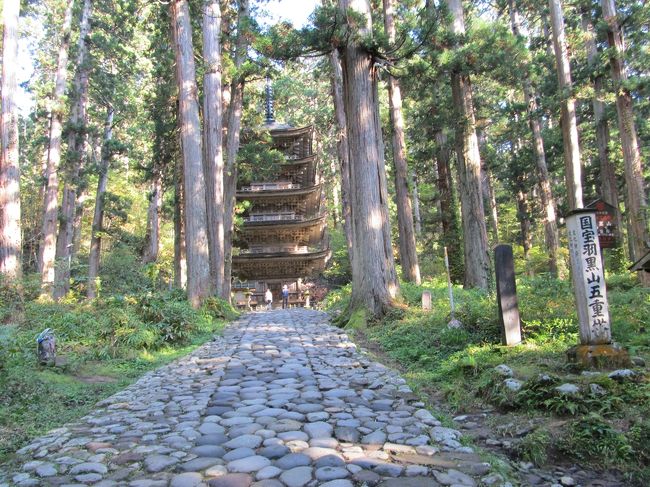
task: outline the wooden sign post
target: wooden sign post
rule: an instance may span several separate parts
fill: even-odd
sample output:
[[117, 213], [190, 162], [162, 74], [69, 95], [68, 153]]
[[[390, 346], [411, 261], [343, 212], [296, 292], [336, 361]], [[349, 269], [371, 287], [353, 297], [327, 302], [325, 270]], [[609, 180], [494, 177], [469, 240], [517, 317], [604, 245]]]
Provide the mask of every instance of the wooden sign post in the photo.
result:
[[499, 317], [502, 333], [502, 343], [509, 346], [521, 343], [521, 330], [515, 279], [513, 253], [511, 245], [498, 245], [495, 249], [495, 268], [498, 306], [499, 312]]
[[432, 300], [430, 291], [423, 291], [422, 296], [422, 309], [426, 311], [430, 311], [432, 308], [431, 300]]
[[580, 346], [569, 351], [569, 357], [586, 365], [606, 365], [602, 362], [617, 363], [629, 361], [626, 352], [612, 344], [611, 326], [598, 232], [597, 212], [592, 209], [579, 209], [570, 213], [566, 219], [573, 284], [579, 325]]

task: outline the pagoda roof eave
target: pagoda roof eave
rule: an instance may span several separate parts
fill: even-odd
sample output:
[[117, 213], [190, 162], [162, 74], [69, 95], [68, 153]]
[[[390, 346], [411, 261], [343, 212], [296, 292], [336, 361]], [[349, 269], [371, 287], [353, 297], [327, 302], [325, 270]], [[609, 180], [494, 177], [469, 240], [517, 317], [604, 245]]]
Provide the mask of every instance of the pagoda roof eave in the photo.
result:
[[313, 130], [313, 125], [309, 125], [304, 127], [288, 128], [283, 128], [285, 127], [273, 129], [269, 131], [273, 137], [274, 135], [281, 136], [296, 136], [308, 133]]
[[331, 250], [328, 248], [324, 250], [302, 254], [279, 253], [275, 254], [246, 254], [233, 256], [233, 274], [240, 278], [261, 280], [276, 279], [293, 279], [310, 276], [324, 269], [331, 255]]
[[316, 158], [316, 154], [312, 154], [312, 155], [298, 159], [287, 159], [281, 163], [280, 162], [280, 167], [287, 166], [294, 166], [307, 164], [313, 162]]
[[319, 216], [303, 220], [293, 221], [279, 221], [277, 220], [265, 221], [245, 222], [243, 226], [243, 230], [250, 230], [256, 227], [264, 228], [269, 227], [273, 227], [278, 229], [289, 228], [294, 228], [298, 229], [317, 225], [323, 223], [325, 220], [327, 215], [324, 213]]
[[295, 189], [262, 190], [258, 191], [236, 191], [236, 197], [244, 199], [277, 197], [285, 197], [307, 195], [312, 193], [321, 189], [322, 184], [318, 184], [310, 187]]
[[249, 253], [236, 255], [232, 257], [233, 261], [249, 261], [259, 259], [272, 259], [278, 261], [287, 261], [304, 260], [317, 259], [329, 256], [331, 252], [329, 248], [311, 252], [302, 253], [280, 252], [258, 253]]

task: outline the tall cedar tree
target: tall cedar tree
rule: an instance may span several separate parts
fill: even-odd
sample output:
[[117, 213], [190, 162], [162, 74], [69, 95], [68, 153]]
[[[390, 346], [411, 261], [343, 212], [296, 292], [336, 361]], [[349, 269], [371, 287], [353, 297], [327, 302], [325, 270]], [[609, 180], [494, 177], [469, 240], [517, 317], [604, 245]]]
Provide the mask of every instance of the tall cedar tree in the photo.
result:
[[2, 58], [2, 94], [0, 128], [0, 141], [1, 145], [0, 162], [0, 274], [12, 279], [20, 278], [22, 274], [21, 244], [21, 225], [19, 149], [18, 114], [16, 103], [17, 88], [16, 73], [18, 50], [18, 28], [20, 5], [20, 0], [5, 0], [3, 7], [3, 24], [4, 28]]
[[[533, 86], [531, 82], [528, 63], [525, 63], [522, 81], [522, 86], [529, 124], [533, 139], [533, 145], [540, 191], [540, 201], [543, 211], [545, 234], [545, 243], [549, 258], [549, 269], [552, 275], [557, 276], [558, 268], [559, 235], [556, 215], [557, 211], [547, 164], [546, 155], [542, 133], [542, 125], [538, 113], [538, 106]], [[521, 36], [519, 16], [516, 5], [516, 0], [509, 0], [511, 27], [513, 34], [517, 37]]]
[[[400, 256], [403, 278], [407, 281], [420, 284], [421, 280], [416, 246], [411, 197], [409, 193], [408, 171], [405, 135], [404, 119], [402, 111], [402, 97], [399, 81], [393, 76], [389, 74], [388, 79], [388, 84], [392, 138], [393, 158], [395, 170], [394, 176], [396, 199]], [[383, 0], [384, 24], [389, 43], [394, 46], [396, 39], [396, 31], [394, 15], [394, 0]]]
[[45, 150], [44, 158], [46, 187], [44, 193], [43, 213], [39, 251], [38, 264], [41, 275], [41, 286], [44, 294], [50, 294], [54, 280], [54, 269], [56, 249], [56, 235], [58, 216], [59, 169], [61, 158], [61, 147], [63, 124], [63, 117], [65, 110], [65, 94], [67, 83], [69, 50], [74, 0], [69, 0], [66, 5], [61, 32], [61, 38], [59, 47], [54, 90], [52, 97], [52, 108], [49, 127], [49, 140]]
[[[488, 251], [488, 243], [481, 189], [481, 165], [476, 128], [476, 124], [470, 77], [467, 73], [456, 67], [451, 74], [452, 95], [456, 112], [456, 143], [460, 188], [461, 212], [464, 240], [464, 287], [488, 289], [490, 280], [490, 263]], [[451, 16], [452, 23], [451, 28], [459, 43], [465, 34], [464, 14], [461, 0], [445, 0]]]
[[572, 84], [567, 44], [561, 0], [549, 0], [549, 8], [551, 20], [553, 41], [561, 103], [561, 122], [564, 148], [565, 176], [569, 207], [572, 210], [583, 207], [582, 175], [576, 113], [576, 105], [575, 98], [572, 92]]
[[[642, 162], [634, 117], [632, 96], [629, 90], [625, 85], [627, 74], [624, 62], [624, 50], [623, 37], [617, 16], [614, 0], [601, 0], [602, 12], [607, 25], [607, 36], [610, 49], [610, 59], [611, 73], [616, 89], [616, 106], [625, 170], [625, 180], [627, 195], [627, 215], [630, 231], [631, 248], [633, 252], [632, 259], [637, 261], [647, 252], [648, 238], [647, 219], [645, 213], [647, 209], [647, 203], [645, 195]], [[646, 286], [650, 286], [650, 273], [642, 271], [637, 274], [640, 281]]]
[[593, 25], [591, 8], [581, 11], [581, 21], [587, 54], [587, 60], [591, 73], [594, 92], [592, 102], [595, 131], [600, 173], [600, 196], [608, 203], [614, 206], [615, 210], [616, 237], [621, 239], [623, 225], [622, 216], [619, 205], [619, 199], [615, 166], [611, 159], [609, 146], [610, 142], [609, 124], [606, 114], [604, 76], [599, 68], [599, 52], [597, 47], [596, 30]]
[[229, 89], [231, 98], [229, 103], [226, 123], [227, 129], [226, 147], [225, 151], [226, 155], [224, 182], [224, 267], [223, 296], [229, 298], [231, 289], [232, 259], [232, 246], [237, 177], [237, 155], [239, 150], [241, 121], [243, 108], [243, 98], [245, 79], [240, 71], [246, 59], [249, 40], [248, 32], [250, 9], [249, 0], [239, 0], [234, 62], [235, 72]]
[[[378, 111], [377, 74], [372, 54], [362, 44], [361, 39], [370, 37], [372, 30], [371, 8], [369, 0], [339, 0], [339, 6], [344, 12], [347, 27], [351, 32], [348, 42], [341, 50], [344, 99], [350, 157], [351, 198], [354, 249], [352, 295], [350, 305], [350, 311], [361, 309], [373, 316], [382, 316], [390, 307], [398, 292], [390, 234], [390, 222], [388, 216], [388, 195], [383, 154], [383, 143]], [[360, 21], [359, 16], [366, 18]]]
[[203, 7], [203, 43], [204, 79], [203, 85], [204, 95], [203, 121], [204, 125], [204, 167], [206, 186], [206, 203], [210, 260], [210, 271], [217, 295], [226, 298], [223, 293], [224, 269], [224, 188], [223, 183], [224, 165], [222, 141], [222, 96], [221, 51], [220, 39], [221, 31], [221, 13], [219, 0], [205, 0]]
[[212, 294], [207, 227], [206, 196], [205, 182], [203, 170], [202, 138], [197, 95], [198, 93], [192, 41], [192, 34], [188, 2], [184, 0], [173, 0], [170, 5], [172, 13], [176, 61], [176, 73], [179, 92], [179, 117], [184, 179], [184, 206], [185, 244], [187, 259], [187, 292], [190, 303], [195, 307], [200, 306], [203, 300]]
[[88, 59], [89, 37], [91, 26], [92, 0], [84, 0], [80, 28], [77, 57], [75, 64], [75, 75], [73, 83], [72, 104], [68, 127], [68, 145], [65, 178], [56, 247], [55, 281], [52, 291], [53, 299], [60, 299], [68, 292], [70, 285], [70, 273], [73, 250], [74, 222], [77, 202], [79, 177], [85, 158], [88, 92], [90, 64]]

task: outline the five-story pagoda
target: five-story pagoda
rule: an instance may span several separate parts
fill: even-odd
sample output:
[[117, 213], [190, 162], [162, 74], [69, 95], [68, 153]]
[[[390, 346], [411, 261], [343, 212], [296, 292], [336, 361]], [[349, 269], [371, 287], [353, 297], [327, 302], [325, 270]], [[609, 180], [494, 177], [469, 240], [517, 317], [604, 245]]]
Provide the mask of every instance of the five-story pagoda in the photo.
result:
[[281, 303], [281, 287], [286, 284], [289, 288], [289, 305], [304, 306], [308, 300], [303, 291], [303, 280], [323, 271], [330, 254], [325, 234], [326, 218], [324, 211], [322, 185], [318, 174], [316, 158], [312, 151], [313, 126], [294, 128], [274, 121], [272, 94], [270, 82], [267, 78], [266, 95], [266, 123], [264, 128], [270, 132], [273, 148], [282, 152], [285, 159], [269, 180], [252, 182], [248, 185], [238, 185], [236, 196], [238, 201], [248, 200], [249, 205], [243, 217], [243, 224], [236, 233], [234, 243], [237, 249], [233, 255], [233, 288], [235, 305], [241, 306], [262, 304], [262, 297], [267, 288], [272, 290], [274, 304]]

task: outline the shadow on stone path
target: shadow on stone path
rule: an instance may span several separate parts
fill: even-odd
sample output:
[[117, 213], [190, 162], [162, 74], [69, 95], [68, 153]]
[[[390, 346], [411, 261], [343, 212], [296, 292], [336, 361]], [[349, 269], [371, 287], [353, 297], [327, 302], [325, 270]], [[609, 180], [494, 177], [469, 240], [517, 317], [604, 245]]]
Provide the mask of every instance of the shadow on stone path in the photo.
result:
[[461, 446], [459, 431], [440, 426], [397, 373], [361, 355], [343, 331], [329, 325], [327, 314], [310, 310], [296, 309], [247, 314], [227, 327], [223, 336], [205, 344], [187, 357], [149, 373], [123, 391], [97, 404], [95, 411], [78, 422], [53, 431], [17, 452], [25, 459], [22, 470], [9, 475], [10, 485], [75, 485], [147, 487], [191, 487], [208, 485], [214, 487], [300, 487], [304, 486], [347, 487], [357, 486], [416, 487], [447, 485], [471, 485], [500, 483], [499, 475], [488, 475], [490, 468], [468, 447]]

